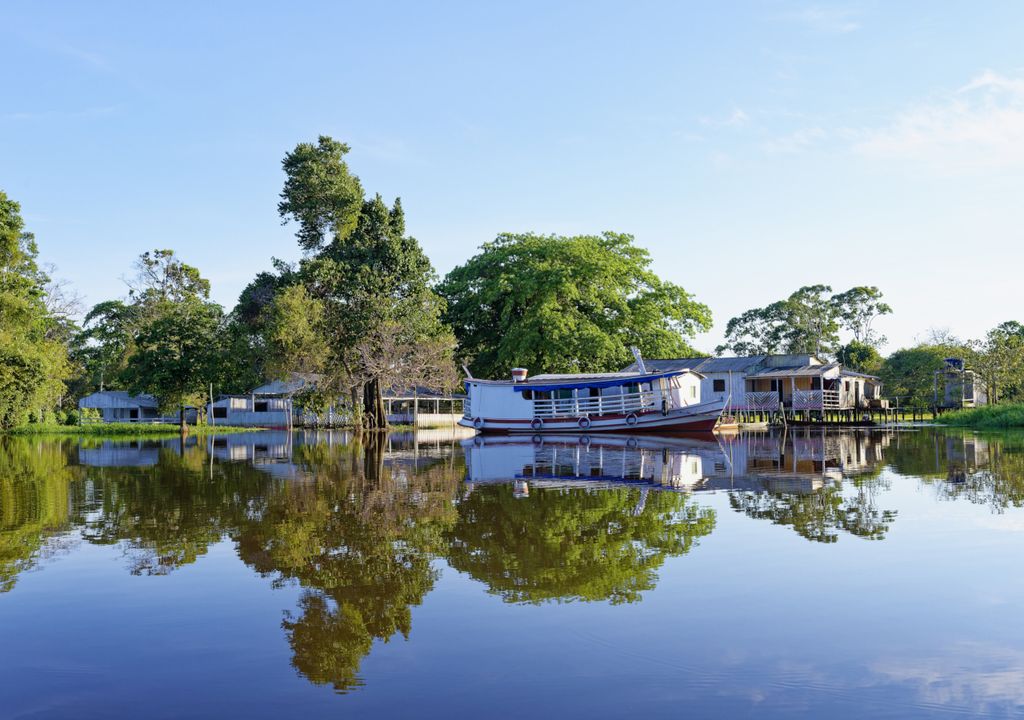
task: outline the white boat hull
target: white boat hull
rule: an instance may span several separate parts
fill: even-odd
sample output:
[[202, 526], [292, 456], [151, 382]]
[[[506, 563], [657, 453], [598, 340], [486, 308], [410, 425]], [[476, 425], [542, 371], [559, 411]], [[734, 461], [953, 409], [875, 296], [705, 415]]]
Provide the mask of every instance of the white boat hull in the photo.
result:
[[461, 426], [473, 428], [482, 433], [520, 433], [524, 434], [547, 433], [641, 432], [654, 433], [700, 433], [713, 431], [724, 409], [724, 401], [714, 401], [675, 409], [664, 412], [657, 410], [621, 415], [514, 419], [466, 417], [459, 421]]

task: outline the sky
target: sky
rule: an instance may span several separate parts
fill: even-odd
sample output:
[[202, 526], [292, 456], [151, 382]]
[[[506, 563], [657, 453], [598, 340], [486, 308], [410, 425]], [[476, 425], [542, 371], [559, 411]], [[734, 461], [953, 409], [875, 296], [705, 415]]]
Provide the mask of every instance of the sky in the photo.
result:
[[932, 328], [976, 338], [1001, 321], [1024, 318], [1021, 285], [1024, 280], [1024, 56], [1022, 3], [848, 2], [521, 2], [63, 3], [0, 1], [0, 188], [19, 203], [45, 261], [92, 303], [125, 295], [133, 260], [146, 249], [171, 248], [211, 280], [214, 299], [230, 309], [247, 282], [275, 258], [298, 260], [295, 226], [283, 226], [276, 210], [283, 179], [280, 159], [297, 144], [328, 134], [351, 145], [348, 162], [368, 192], [402, 198], [409, 233], [418, 239], [442, 276], [501, 232], [588, 234], [607, 230], [629, 233], [651, 253], [653, 270], [711, 307], [716, 325], [695, 344], [713, 350], [729, 318], [810, 284], [879, 286], [895, 312], [875, 325], [889, 338], [885, 352], [925, 339]]

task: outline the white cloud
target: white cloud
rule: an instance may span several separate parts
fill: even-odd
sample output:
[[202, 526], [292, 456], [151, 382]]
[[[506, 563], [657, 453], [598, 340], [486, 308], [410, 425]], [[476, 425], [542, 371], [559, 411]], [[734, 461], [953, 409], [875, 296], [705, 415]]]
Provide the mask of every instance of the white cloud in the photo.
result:
[[701, 117], [699, 120], [702, 125], [707, 126], [741, 127], [750, 123], [750, 116], [743, 110], [739, 108], [734, 108], [728, 116], [718, 118], [707, 116]]
[[828, 137], [828, 133], [820, 127], [810, 127], [797, 130], [787, 135], [771, 139], [762, 144], [762, 149], [771, 154], [786, 154], [800, 152], [823, 141]]
[[917, 105], [901, 112], [886, 126], [861, 131], [853, 147], [857, 152], [869, 157], [921, 163], [934, 170], [950, 172], [1011, 167], [1024, 165], [1024, 79], [1008, 77], [986, 70], [958, 90], [927, 104]]
[[815, 31], [830, 34], [844, 34], [858, 30], [862, 25], [855, 19], [856, 13], [851, 9], [833, 6], [815, 6], [808, 7], [792, 16]]

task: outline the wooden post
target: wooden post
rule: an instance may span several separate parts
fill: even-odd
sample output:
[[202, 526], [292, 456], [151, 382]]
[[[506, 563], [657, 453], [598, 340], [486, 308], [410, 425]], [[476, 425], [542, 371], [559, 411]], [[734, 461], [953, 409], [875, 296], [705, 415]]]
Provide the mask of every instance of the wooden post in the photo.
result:
[[213, 393], [213, 385], [211, 382], [209, 386], [210, 405], [208, 421], [209, 424], [212, 428], [215, 424], [214, 415], [214, 409], [213, 402], [214, 404]]

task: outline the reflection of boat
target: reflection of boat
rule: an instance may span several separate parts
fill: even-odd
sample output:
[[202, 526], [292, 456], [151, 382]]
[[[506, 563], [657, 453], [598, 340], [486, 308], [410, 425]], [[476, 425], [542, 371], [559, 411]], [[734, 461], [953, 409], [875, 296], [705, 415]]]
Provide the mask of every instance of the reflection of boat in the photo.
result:
[[549, 432], [700, 432], [713, 430], [723, 410], [724, 401], [700, 402], [701, 375], [688, 369], [657, 373], [636, 372], [628, 373], [541, 375], [526, 380], [526, 371], [517, 369], [509, 381], [491, 381], [472, 378], [465, 380], [467, 399], [461, 425], [485, 432], [526, 433]]
[[807, 493], [841, 481], [844, 475], [862, 473], [881, 461], [881, 451], [887, 437], [865, 432], [816, 432], [804, 430], [783, 434], [760, 433], [719, 436], [711, 434], [684, 436], [613, 434], [583, 435], [552, 434], [522, 435], [480, 435], [462, 443], [466, 455], [468, 483], [528, 481], [530, 487], [607, 485], [611, 483], [640, 483], [669, 489]]
[[714, 455], [722, 452], [712, 434], [697, 437], [674, 437], [627, 435], [539, 435], [529, 438], [518, 436], [482, 436], [463, 442], [467, 460], [468, 481], [473, 483], [508, 482], [537, 487], [593, 486], [614, 483], [638, 483], [672, 489], [691, 489], [700, 486], [714, 464]]

